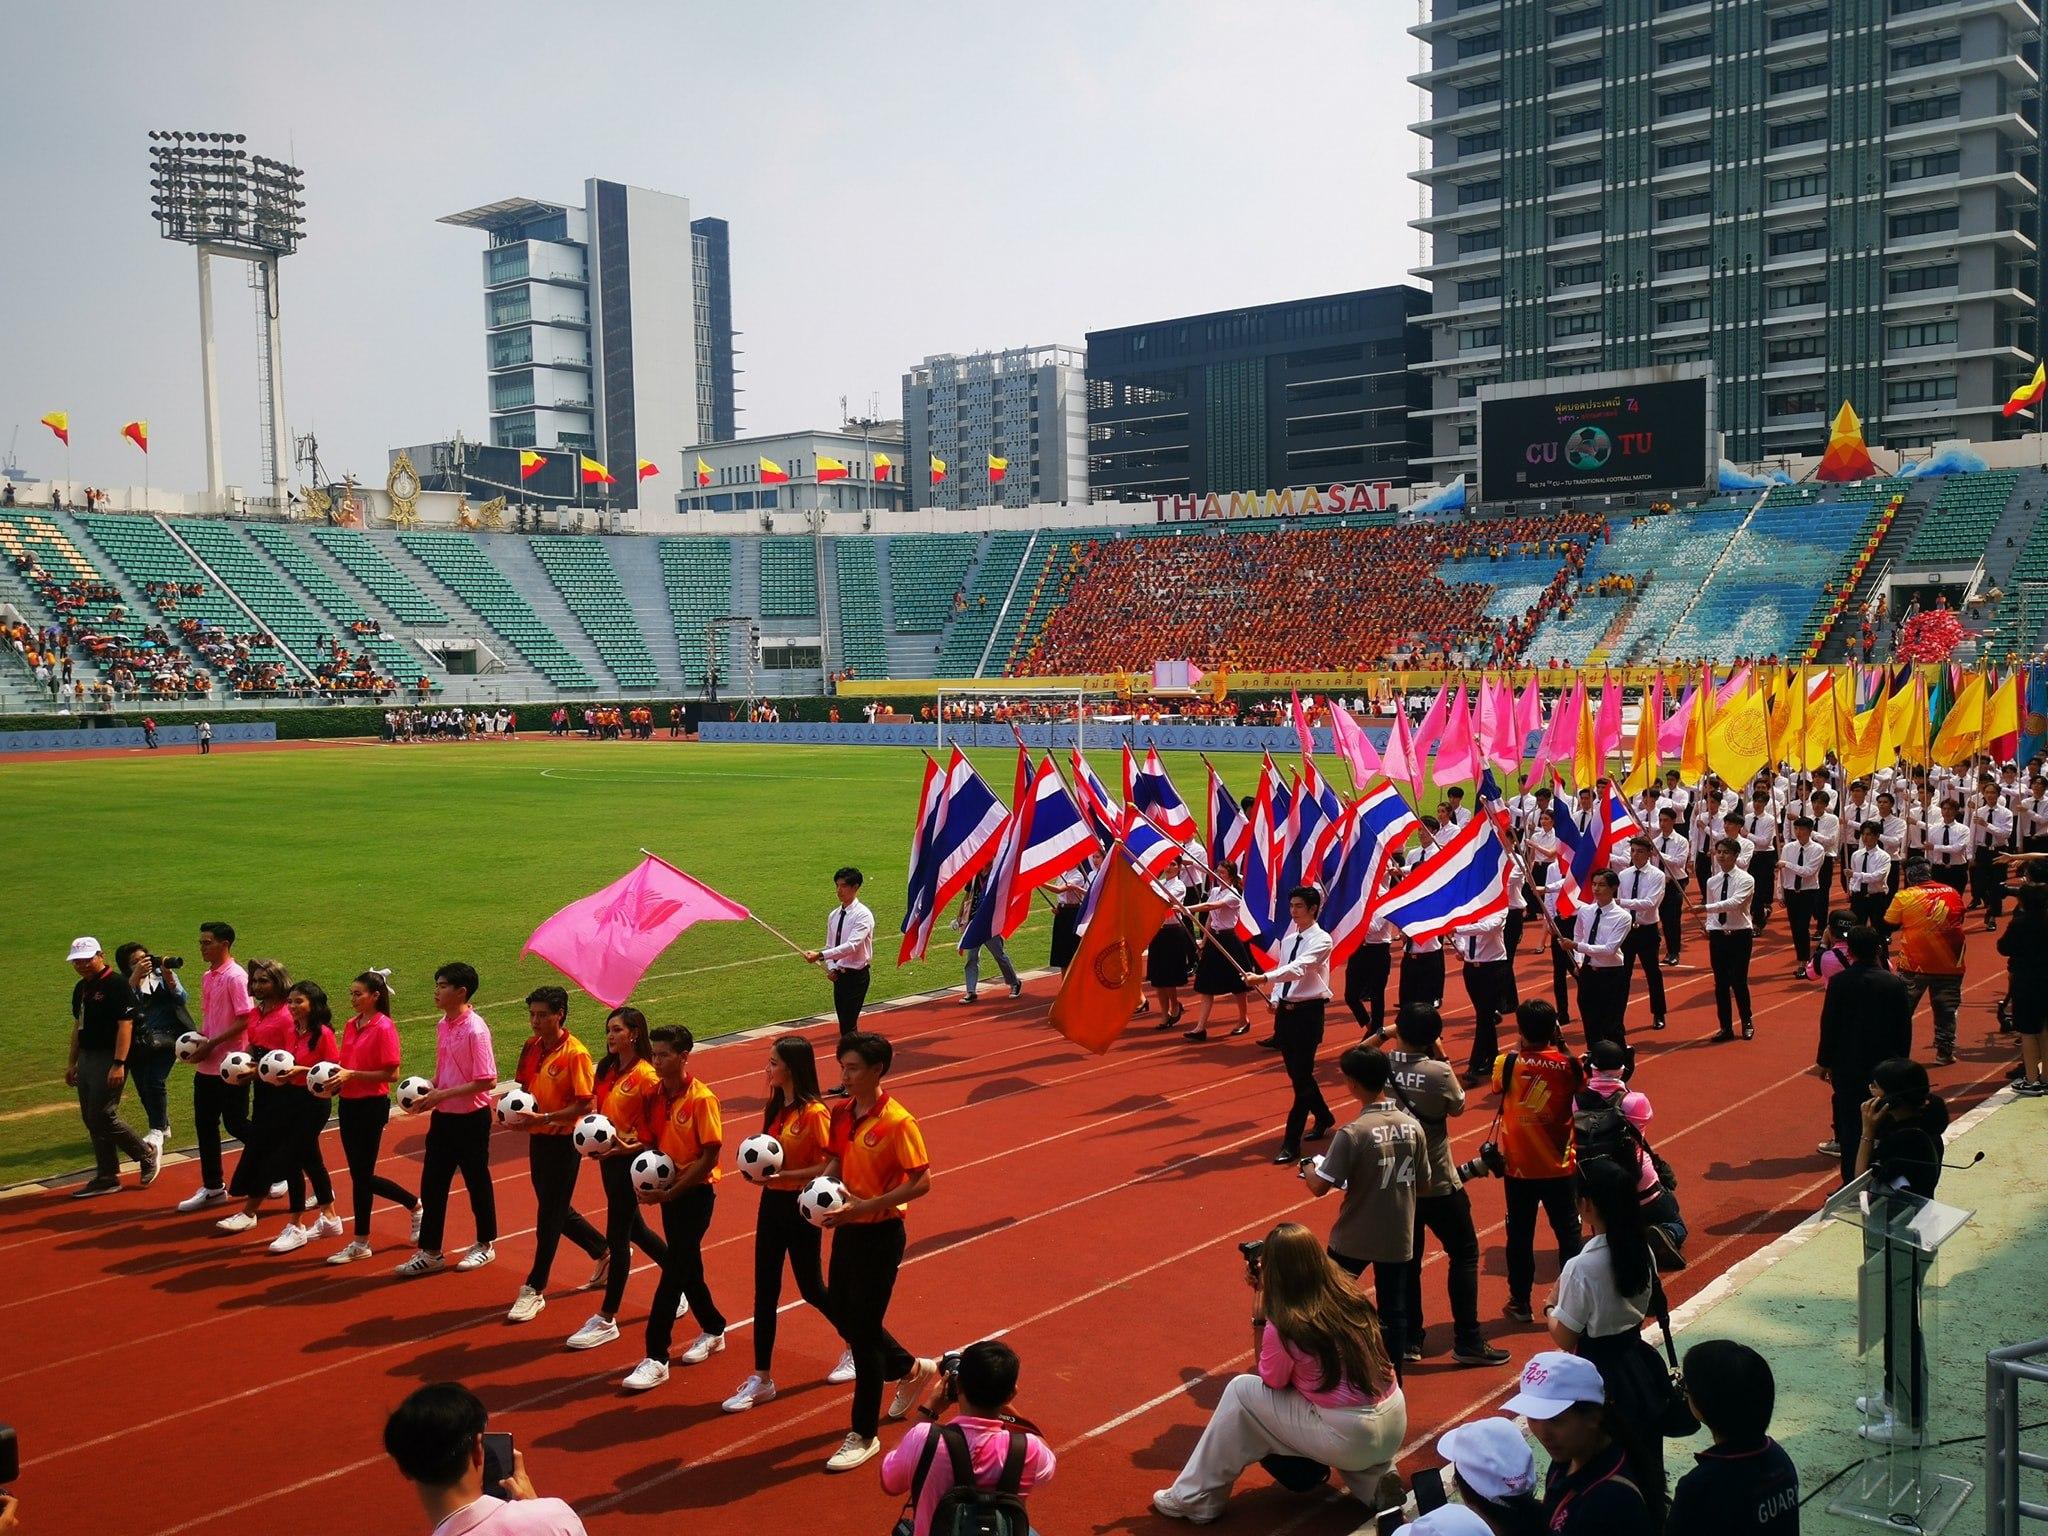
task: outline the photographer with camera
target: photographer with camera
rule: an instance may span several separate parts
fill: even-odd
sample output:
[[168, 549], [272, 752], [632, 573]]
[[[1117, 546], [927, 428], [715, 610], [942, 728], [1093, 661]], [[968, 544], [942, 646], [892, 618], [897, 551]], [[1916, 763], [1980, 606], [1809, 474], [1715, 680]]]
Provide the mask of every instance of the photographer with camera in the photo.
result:
[[1382, 1477], [1389, 1471], [1408, 1427], [1406, 1405], [1372, 1305], [1306, 1227], [1283, 1222], [1261, 1242], [1241, 1244], [1247, 1263], [1247, 1282], [1258, 1292], [1252, 1319], [1256, 1373], [1232, 1377], [1190, 1458], [1172, 1485], [1153, 1494], [1155, 1513], [1205, 1524], [1218, 1517], [1237, 1478], [1253, 1463], [1269, 1457], [1289, 1459], [1290, 1487], [1316, 1485], [1292, 1475], [1304, 1462], [1335, 1470], [1354, 1496], [1374, 1507]]
[[457, 1383], [439, 1383], [417, 1388], [388, 1416], [383, 1433], [383, 1445], [403, 1476], [413, 1484], [435, 1536], [584, 1536], [585, 1527], [566, 1501], [538, 1496], [510, 1436], [486, 1433], [488, 1411], [474, 1393]]
[[[920, 1536], [966, 1528], [1001, 1532], [1005, 1536], [1026, 1536], [1030, 1529], [1024, 1498], [1054, 1475], [1056, 1463], [1053, 1451], [1034, 1426], [1006, 1411], [1018, 1388], [1019, 1358], [1008, 1344], [988, 1339], [942, 1356], [937, 1401], [882, 1460], [881, 1483], [885, 1493], [909, 1496], [894, 1536]], [[956, 1410], [950, 1419], [940, 1420], [947, 1408]]]
[[157, 958], [141, 943], [120, 944], [115, 953], [115, 969], [126, 977], [139, 1009], [129, 1051], [129, 1074], [150, 1128], [144, 1137], [161, 1154], [170, 1131], [166, 1083], [176, 1060], [175, 1047], [178, 1036], [195, 1028], [178, 971], [185, 963], [182, 957]]
[[1506, 1260], [1509, 1300], [1503, 1315], [1516, 1322], [1532, 1322], [1531, 1295], [1534, 1279], [1533, 1237], [1538, 1208], [1544, 1212], [1555, 1236], [1561, 1265], [1579, 1252], [1581, 1243], [1573, 1185], [1575, 1166], [1571, 1101], [1586, 1079], [1582, 1064], [1565, 1050], [1553, 1007], [1539, 999], [1522, 1002], [1516, 1012], [1523, 1048], [1503, 1053], [1495, 1067], [1495, 1085], [1502, 1095], [1494, 1133], [1482, 1144], [1478, 1156], [1457, 1170], [1462, 1180], [1493, 1174], [1504, 1179], [1506, 1199]]
[[80, 1115], [94, 1151], [96, 1175], [75, 1191], [72, 1198], [88, 1198], [120, 1190], [119, 1157], [124, 1152], [140, 1163], [140, 1184], [146, 1188], [157, 1176], [160, 1160], [157, 1145], [142, 1139], [119, 1115], [120, 1098], [128, 1076], [128, 1061], [138, 1007], [127, 980], [107, 964], [97, 939], [81, 936], [70, 945], [68, 959], [78, 978], [71, 998], [72, 1029], [64, 1081], [77, 1090]]

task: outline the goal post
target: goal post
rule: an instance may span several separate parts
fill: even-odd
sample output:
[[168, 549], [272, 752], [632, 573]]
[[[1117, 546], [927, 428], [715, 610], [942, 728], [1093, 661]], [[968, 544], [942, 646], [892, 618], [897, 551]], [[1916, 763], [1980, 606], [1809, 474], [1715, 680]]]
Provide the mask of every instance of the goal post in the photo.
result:
[[948, 744], [964, 748], [1008, 746], [1014, 743], [1011, 725], [1053, 727], [1053, 745], [1074, 747], [1085, 752], [1092, 738], [1099, 743], [1121, 739], [1118, 725], [1128, 726], [1130, 711], [1114, 692], [1074, 688], [938, 689], [935, 748], [942, 751]]

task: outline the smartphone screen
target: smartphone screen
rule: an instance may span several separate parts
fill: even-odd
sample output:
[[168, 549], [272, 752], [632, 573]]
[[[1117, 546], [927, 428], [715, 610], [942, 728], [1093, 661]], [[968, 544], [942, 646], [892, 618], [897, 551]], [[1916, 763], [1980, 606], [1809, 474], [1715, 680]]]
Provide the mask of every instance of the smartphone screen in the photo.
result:
[[1444, 1505], [1447, 1501], [1441, 1468], [1430, 1468], [1417, 1471], [1411, 1478], [1411, 1488], [1419, 1513], [1427, 1513]]
[[483, 1480], [483, 1492], [496, 1497], [507, 1497], [503, 1484], [514, 1472], [513, 1437], [508, 1433], [486, 1433], [482, 1436], [484, 1457]]
[[1404, 1523], [1403, 1513], [1399, 1508], [1378, 1512], [1375, 1524], [1375, 1536], [1392, 1536], [1401, 1529]]
[[15, 1431], [11, 1426], [0, 1425], [0, 1486], [9, 1485], [19, 1480], [18, 1448]]

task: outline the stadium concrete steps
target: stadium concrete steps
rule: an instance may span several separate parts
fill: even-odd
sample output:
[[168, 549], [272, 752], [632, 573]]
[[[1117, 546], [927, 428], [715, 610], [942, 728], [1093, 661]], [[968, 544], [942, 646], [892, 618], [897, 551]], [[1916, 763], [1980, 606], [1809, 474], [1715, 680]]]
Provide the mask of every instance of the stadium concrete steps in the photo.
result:
[[1844, 617], [1825, 642], [1816, 660], [1822, 663], [1849, 661], [1851, 647], [1860, 641], [1860, 615], [1874, 598], [1879, 583], [1898, 563], [1912, 543], [1926, 517], [1936, 486], [1915, 485], [1905, 493], [1904, 500], [1863, 575], [1852, 592]]
[[363, 530], [365, 535], [390, 565], [449, 614], [451, 622], [430, 632], [455, 635], [476, 641], [500, 661], [505, 671], [468, 677], [450, 673], [447, 703], [474, 702], [489, 696], [488, 690], [498, 684], [518, 686], [533, 698], [552, 697], [557, 692], [521, 654], [474, 611], [421, 560], [401, 544], [391, 529]]
[[890, 562], [891, 538], [876, 538], [878, 574], [886, 618], [885, 639], [890, 676], [900, 678], [928, 677], [933, 675], [941, 647], [942, 634], [905, 633], [898, 629], [891, 596], [894, 586]]
[[510, 581], [538, 617], [598, 684], [600, 692], [622, 691], [617, 678], [532, 551], [530, 539], [514, 534], [475, 534], [480, 550]]
[[217, 686], [207, 702], [231, 700], [234, 696], [222, 676], [176, 628], [144, 594], [139, 582], [130, 579], [117, 560], [105, 550], [72, 511], [46, 513], [116, 590], [127, 613], [144, 624], [163, 626], [170, 635], [174, 647], [188, 657], [196, 671], [216, 680]]
[[[443, 670], [439, 661], [420, 652], [415, 640], [415, 627], [405, 623], [364, 583], [304, 529], [293, 527], [290, 531], [293, 540], [313, 565], [323, 570], [334, 583], [355, 600], [370, 617], [376, 620], [385, 633], [418, 654], [431, 673]], [[434, 634], [453, 626], [427, 626], [419, 629], [419, 633]]]
[[607, 545], [623, 589], [656, 668], [661, 692], [672, 697], [681, 697], [691, 690], [684, 675], [659, 557], [658, 540], [650, 538], [622, 538], [609, 541]]
[[2040, 516], [2043, 505], [2043, 487], [2048, 481], [2039, 471], [2023, 471], [2015, 482], [2011, 496], [2000, 519], [1993, 529], [1985, 553], [1985, 575], [1990, 585], [2009, 589], [2015, 568]]

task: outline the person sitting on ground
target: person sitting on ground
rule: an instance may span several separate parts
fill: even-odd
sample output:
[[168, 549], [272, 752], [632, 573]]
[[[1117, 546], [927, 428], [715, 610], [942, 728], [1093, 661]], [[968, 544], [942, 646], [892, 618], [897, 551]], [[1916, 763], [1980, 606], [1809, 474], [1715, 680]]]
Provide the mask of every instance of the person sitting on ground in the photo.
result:
[[1796, 1536], [1799, 1526], [1800, 1485], [1797, 1470], [1787, 1453], [1767, 1434], [1774, 1407], [1775, 1381], [1767, 1361], [1754, 1349], [1730, 1340], [1707, 1340], [1688, 1349], [1683, 1360], [1683, 1381], [1688, 1404], [1713, 1437], [1710, 1449], [1696, 1453], [1696, 1467], [1680, 1478], [1673, 1493], [1665, 1536]]
[[[1018, 1440], [1016, 1494], [1021, 1499], [1054, 1476], [1055, 1454], [1036, 1429], [1007, 1412], [1018, 1386], [1019, 1360], [1015, 1350], [1000, 1341], [986, 1340], [970, 1345], [950, 1360], [931, 1419], [913, 1426], [880, 1465], [884, 1492], [915, 1497], [914, 1536], [927, 1536], [943, 1501], [958, 1486], [954, 1444], [963, 1448], [976, 1490], [995, 1490], [1004, 1479], [1014, 1440]], [[958, 1409], [955, 1415], [941, 1424], [936, 1416], [950, 1405]], [[940, 1442], [932, 1452], [925, 1448], [934, 1440]]]
[[1502, 1405], [1502, 1411], [1526, 1417], [1531, 1433], [1552, 1459], [1546, 1476], [1543, 1509], [1550, 1536], [1654, 1536], [1662, 1529], [1666, 1499], [1660, 1475], [1652, 1478], [1644, 1445], [1656, 1427], [1641, 1424], [1620, 1413], [1609, 1402], [1599, 1369], [1590, 1360], [1558, 1351], [1540, 1351], [1523, 1368], [1519, 1391]]
[[416, 1389], [388, 1416], [383, 1433], [384, 1448], [415, 1489], [436, 1536], [466, 1536], [477, 1531], [487, 1536], [587, 1536], [584, 1525], [567, 1502], [537, 1496], [519, 1451], [513, 1450], [511, 1474], [499, 1485], [500, 1493], [487, 1492], [484, 1438], [488, 1412], [475, 1394], [457, 1383], [438, 1383]]
[[[1441, 1506], [1432, 1525], [1430, 1515], [1412, 1516], [1404, 1532], [1436, 1532], [1448, 1536], [1461, 1529], [1475, 1536], [1542, 1536], [1547, 1526], [1537, 1487], [1535, 1460], [1527, 1442], [1510, 1420], [1497, 1416], [1473, 1420], [1444, 1432], [1436, 1441], [1436, 1453], [1445, 1459], [1449, 1484], [1457, 1502]], [[1469, 1514], [1471, 1519], [1455, 1523], [1442, 1512], [1455, 1509]]]

